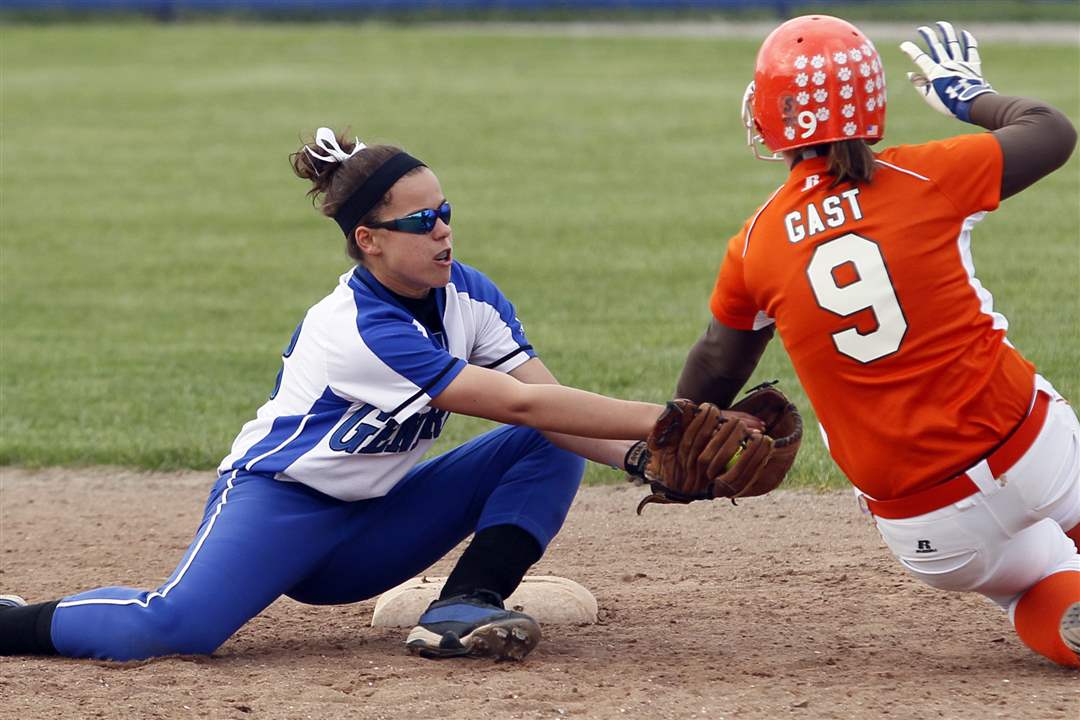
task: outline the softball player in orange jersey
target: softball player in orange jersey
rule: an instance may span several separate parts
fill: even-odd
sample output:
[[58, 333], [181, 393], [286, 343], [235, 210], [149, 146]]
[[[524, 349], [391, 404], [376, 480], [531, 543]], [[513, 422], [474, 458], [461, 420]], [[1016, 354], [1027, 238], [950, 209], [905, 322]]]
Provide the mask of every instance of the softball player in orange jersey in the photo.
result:
[[936, 588], [983, 593], [1007, 609], [1021, 639], [1034, 650], [1063, 665], [1080, 666], [1080, 460], [1080, 425], [1072, 408], [1006, 338], [1007, 320], [992, 309], [992, 296], [975, 277], [971, 251], [972, 230], [989, 210], [1066, 162], [1075, 144], [1076, 132], [1063, 114], [1037, 101], [999, 96], [983, 78], [975, 38], [943, 22], [918, 29], [926, 49], [909, 42], [901, 46], [919, 68], [908, 76], [931, 107], [991, 131], [873, 153], [868, 144], [883, 137], [887, 99], [883, 66], [871, 41], [850, 23], [826, 16], [806, 16], [783, 23], [763, 42], [743, 110], [756, 156], [761, 142], [789, 164], [790, 176], [729, 242], [711, 299], [712, 325], [691, 351], [679, 383], [678, 396], [727, 404], [748, 378], [775, 328], [817, 413], [830, 454], [856, 488], [889, 547], [908, 571]]

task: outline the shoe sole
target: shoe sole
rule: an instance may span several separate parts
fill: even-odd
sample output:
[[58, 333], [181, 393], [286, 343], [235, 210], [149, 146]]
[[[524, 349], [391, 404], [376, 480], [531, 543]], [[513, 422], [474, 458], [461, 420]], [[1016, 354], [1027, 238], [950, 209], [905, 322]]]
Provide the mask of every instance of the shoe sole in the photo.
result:
[[407, 651], [431, 659], [439, 659], [457, 657], [487, 657], [499, 660], [521, 660], [538, 645], [542, 632], [537, 624], [521, 618], [510, 618], [481, 626], [459, 640], [452, 632], [441, 636], [418, 625], [411, 631], [406, 641]]
[[18, 595], [8, 594], [0, 594], [0, 607], [24, 607], [28, 605], [27, 601]]
[[1080, 602], [1071, 605], [1064, 614], [1060, 622], [1059, 629], [1059, 633], [1064, 643], [1080, 658]]

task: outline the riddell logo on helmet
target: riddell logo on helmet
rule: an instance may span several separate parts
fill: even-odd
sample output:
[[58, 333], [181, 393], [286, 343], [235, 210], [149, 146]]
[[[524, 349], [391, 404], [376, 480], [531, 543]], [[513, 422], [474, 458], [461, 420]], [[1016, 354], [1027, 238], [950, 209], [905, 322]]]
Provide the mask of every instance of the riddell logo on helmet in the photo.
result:
[[797, 107], [795, 98], [791, 95], [782, 95], [778, 100], [784, 124], [787, 126], [794, 126], [796, 122], [796, 114]]
[[796, 99], [790, 95], [784, 95], [779, 98], [782, 122], [784, 127], [784, 132], [785, 138], [790, 139], [794, 138], [798, 122], [797, 103]]

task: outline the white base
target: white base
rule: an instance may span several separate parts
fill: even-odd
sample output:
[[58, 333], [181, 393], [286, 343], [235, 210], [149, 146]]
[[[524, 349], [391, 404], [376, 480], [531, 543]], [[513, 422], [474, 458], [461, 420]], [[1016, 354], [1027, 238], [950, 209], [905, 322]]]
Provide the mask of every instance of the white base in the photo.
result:
[[[593, 624], [597, 622], [598, 604], [592, 593], [577, 582], [556, 576], [527, 576], [505, 603], [506, 608], [527, 613], [541, 624]], [[371, 622], [372, 627], [411, 627], [432, 601], [438, 597], [446, 577], [423, 577], [412, 579], [383, 593], [376, 603]]]

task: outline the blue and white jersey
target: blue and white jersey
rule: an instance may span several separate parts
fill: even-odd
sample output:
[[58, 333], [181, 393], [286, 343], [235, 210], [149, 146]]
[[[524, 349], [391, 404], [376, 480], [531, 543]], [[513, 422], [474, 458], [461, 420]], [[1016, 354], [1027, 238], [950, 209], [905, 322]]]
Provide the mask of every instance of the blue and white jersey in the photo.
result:
[[307, 311], [283, 354], [283, 365], [273, 392], [254, 419], [245, 424], [219, 468], [219, 473], [243, 470], [273, 475], [277, 480], [299, 482], [337, 498], [348, 501], [384, 496], [421, 458], [440, 433], [449, 414], [428, 405], [469, 363], [508, 373], [535, 355], [511, 304], [489, 278], [473, 268], [454, 261], [448, 286], [433, 290], [445, 332], [432, 334], [361, 265], [340, 277], [337, 289]]

